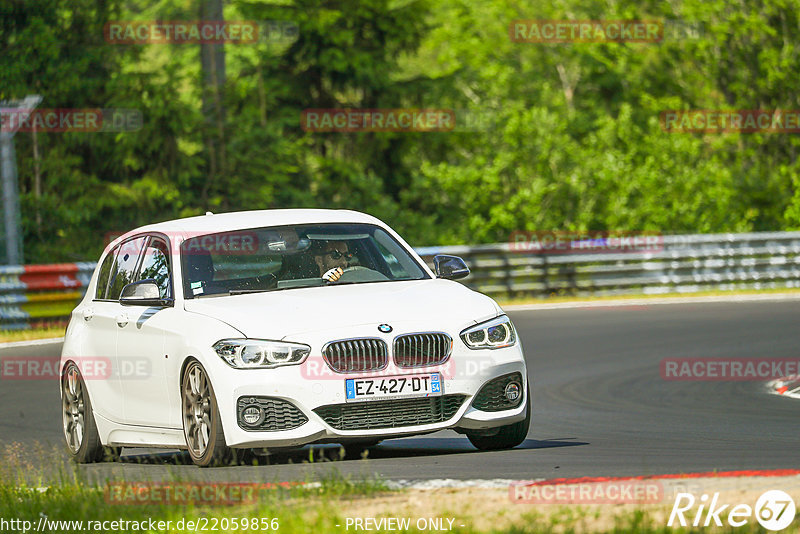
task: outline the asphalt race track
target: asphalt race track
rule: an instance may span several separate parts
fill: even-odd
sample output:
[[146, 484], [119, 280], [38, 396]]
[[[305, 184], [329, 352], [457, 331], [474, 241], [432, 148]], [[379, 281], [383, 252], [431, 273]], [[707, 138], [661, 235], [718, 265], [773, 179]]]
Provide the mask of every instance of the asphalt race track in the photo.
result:
[[[208, 480], [304, 480], [333, 468], [345, 474], [378, 474], [388, 479], [524, 479], [591, 476], [614, 476], [798, 467], [798, 423], [799, 401], [767, 394], [764, 382], [712, 382], [666, 381], [660, 377], [659, 362], [665, 358], [798, 358], [800, 301], [681, 304], [510, 312], [523, 342], [533, 384], [534, 418], [526, 443], [511, 451], [478, 453], [464, 437], [450, 431], [419, 437], [386, 441], [369, 451], [369, 458], [308, 463], [309, 449], [269, 456], [269, 465], [203, 469], [189, 465], [187, 455], [126, 449], [121, 462], [79, 467], [89, 476], [123, 475], [129, 480], [158, 479], [176, 471], [181, 477]], [[4, 381], [0, 381], [0, 447], [16, 441], [30, 449], [34, 444], [61, 445], [60, 403], [56, 381]], [[0, 356], [50, 356], [60, 354], [60, 344], [2, 349]], [[338, 458], [336, 445], [314, 448], [315, 457]]]

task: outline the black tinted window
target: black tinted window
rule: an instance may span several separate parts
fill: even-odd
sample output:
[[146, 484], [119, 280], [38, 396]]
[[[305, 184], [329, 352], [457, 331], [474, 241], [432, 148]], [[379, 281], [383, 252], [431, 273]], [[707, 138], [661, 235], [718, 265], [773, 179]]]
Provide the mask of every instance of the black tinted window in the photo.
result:
[[135, 270], [138, 259], [144, 245], [145, 237], [130, 240], [123, 243], [118, 247], [118, 251], [114, 267], [112, 271], [111, 280], [106, 299], [118, 300], [123, 287], [128, 284], [134, 281]]
[[187, 298], [229, 294], [246, 291], [268, 291], [326, 285], [325, 273], [337, 269], [342, 271], [338, 284], [346, 284], [423, 279], [429, 277], [414, 258], [391, 236], [379, 227], [367, 224], [345, 223], [329, 223], [256, 228], [194, 237], [186, 240], [180, 248], [184, 264], [184, 291]]

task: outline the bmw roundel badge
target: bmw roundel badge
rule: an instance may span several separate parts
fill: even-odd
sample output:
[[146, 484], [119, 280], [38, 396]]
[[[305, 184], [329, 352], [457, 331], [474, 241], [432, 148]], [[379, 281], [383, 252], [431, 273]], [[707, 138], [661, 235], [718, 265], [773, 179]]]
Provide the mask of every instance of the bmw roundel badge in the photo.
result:
[[393, 330], [391, 326], [387, 324], [381, 324], [378, 326], [378, 330], [383, 333], [388, 333], [392, 331]]

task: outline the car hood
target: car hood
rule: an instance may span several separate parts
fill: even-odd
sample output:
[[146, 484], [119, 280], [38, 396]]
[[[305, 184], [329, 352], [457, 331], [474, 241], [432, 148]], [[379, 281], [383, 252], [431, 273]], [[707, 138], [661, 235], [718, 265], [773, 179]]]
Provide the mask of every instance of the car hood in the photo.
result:
[[358, 326], [387, 323], [393, 327], [395, 333], [420, 329], [451, 332], [494, 317], [502, 311], [491, 298], [471, 290], [457, 282], [439, 279], [428, 280], [366, 283], [349, 285], [302, 288], [270, 292], [193, 299], [185, 301], [185, 310], [218, 319], [236, 328], [249, 338], [302, 340], [302, 334], [313, 332], [349, 331]]

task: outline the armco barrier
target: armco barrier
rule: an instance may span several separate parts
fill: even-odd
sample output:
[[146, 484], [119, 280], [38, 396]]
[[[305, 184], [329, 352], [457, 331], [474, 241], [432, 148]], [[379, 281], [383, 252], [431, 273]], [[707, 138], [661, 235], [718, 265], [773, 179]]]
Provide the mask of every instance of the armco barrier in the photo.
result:
[[[577, 296], [643, 294], [688, 293], [709, 290], [791, 288], [800, 287], [800, 232], [761, 233], [664, 236], [660, 238], [658, 250], [643, 252], [616, 252], [559, 254], [528, 250], [510, 243], [469, 246], [418, 247], [417, 251], [430, 265], [435, 254], [449, 254], [463, 257], [472, 271], [463, 281], [467, 286], [496, 297], [573, 295]], [[46, 322], [65, 321], [88, 284], [95, 262], [69, 264], [0, 267], [0, 329], [22, 329]]]
[[760, 233], [681, 235], [662, 236], [658, 250], [646, 252], [615, 252], [556, 254], [546, 251], [530, 251], [517, 244], [508, 243], [472, 246], [421, 247], [417, 251], [430, 265], [435, 254], [448, 254], [462, 256], [473, 272], [462, 281], [467, 285], [488, 295], [506, 297], [575, 295], [573, 296], [684, 293], [717, 290], [791, 288], [800, 287], [800, 232], [764, 232]]
[[37, 325], [65, 322], [71, 311], [82, 296], [95, 266], [92, 261], [66, 264], [11, 266], [0, 266], [0, 329], [5, 330], [27, 329]]

